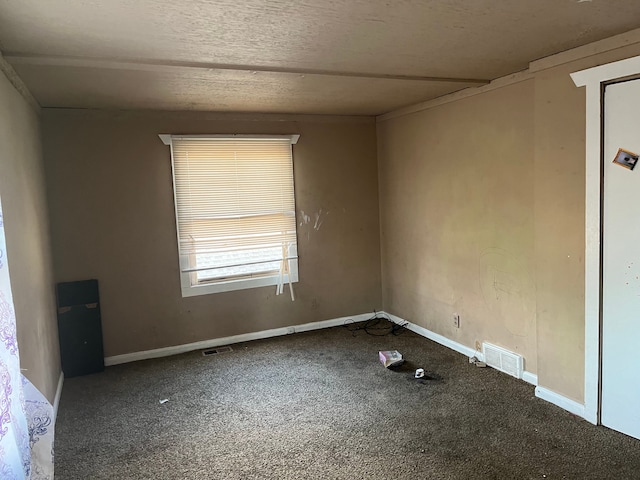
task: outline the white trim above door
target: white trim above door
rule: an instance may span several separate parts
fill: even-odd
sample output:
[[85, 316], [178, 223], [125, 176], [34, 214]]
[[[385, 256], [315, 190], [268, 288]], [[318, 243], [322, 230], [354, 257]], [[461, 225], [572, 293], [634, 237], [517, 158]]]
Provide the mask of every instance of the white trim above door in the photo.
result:
[[640, 74], [640, 56], [572, 73], [571, 76], [577, 87], [586, 86], [586, 179], [585, 258], [585, 398], [584, 418], [595, 425], [600, 422], [600, 350], [601, 300], [601, 219], [602, 196], [601, 189], [602, 182], [601, 173], [603, 85], [627, 77]]

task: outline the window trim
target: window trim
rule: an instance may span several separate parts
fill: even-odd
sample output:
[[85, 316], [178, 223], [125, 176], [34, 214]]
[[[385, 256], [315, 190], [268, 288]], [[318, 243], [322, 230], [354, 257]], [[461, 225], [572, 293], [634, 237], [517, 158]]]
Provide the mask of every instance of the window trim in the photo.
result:
[[[252, 139], [289, 139], [292, 145], [297, 144], [301, 134], [274, 135], [260, 134], [205, 134], [187, 135], [165, 134], [158, 134], [159, 137], [165, 145], [172, 147], [172, 139]], [[172, 164], [173, 162], [173, 156], [172, 158]]]
[[[158, 134], [161, 141], [170, 148], [172, 185], [177, 246], [178, 250], [178, 263], [182, 298], [215, 293], [219, 293], [277, 285], [280, 283], [280, 274], [233, 279], [217, 282], [197, 284], [192, 284], [188, 256], [180, 253], [180, 242], [178, 226], [178, 211], [173, 148], [172, 139], [257, 139], [261, 140], [272, 139], [289, 140], [291, 147], [297, 143], [300, 138], [300, 134], [280, 135], [248, 134], [210, 134], [188, 135]], [[297, 241], [290, 249], [288, 257], [296, 257], [288, 260], [289, 264], [290, 274], [283, 274], [283, 284], [292, 283], [297, 283], [299, 279]], [[293, 161], [293, 150], [291, 153]], [[291, 275], [291, 281], [288, 280]]]

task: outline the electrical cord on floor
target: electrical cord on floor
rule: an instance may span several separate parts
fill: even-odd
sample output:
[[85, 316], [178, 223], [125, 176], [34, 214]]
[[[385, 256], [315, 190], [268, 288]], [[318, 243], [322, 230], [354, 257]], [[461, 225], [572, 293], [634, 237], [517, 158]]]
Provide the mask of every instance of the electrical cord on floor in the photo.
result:
[[349, 324], [349, 321], [345, 322], [344, 327], [351, 332], [354, 337], [358, 331], [363, 331], [369, 335], [376, 336], [381, 336], [392, 335], [396, 336], [401, 334], [405, 329], [407, 322], [400, 324], [394, 322], [384, 314], [379, 313], [374, 311], [374, 316], [363, 322], [356, 323], [352, 321]]

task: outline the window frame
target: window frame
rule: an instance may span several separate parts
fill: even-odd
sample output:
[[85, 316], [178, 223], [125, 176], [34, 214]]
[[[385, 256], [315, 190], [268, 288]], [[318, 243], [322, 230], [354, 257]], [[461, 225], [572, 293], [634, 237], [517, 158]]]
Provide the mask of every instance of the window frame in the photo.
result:
[[[300, 134], [283, 135], [245, 134], [218, 134], [188, 135], [158, 134], [164, 144], [170, 147], [172, 185], [179, 271], [182, 297], [188, 297], [278, 285], [281, 281], [279, 273], [242, 278], [232, 278], [220, 281], [197, 283], [192, 283], [193, 272], [190, 262], [189, 255], [180, 252], [180, 238], [176, 184], [173, 146], [172, 139], [179, 139], [285, 139], [290, 141], [292, 168], [291, 174], [294, 181], [294, 223], [297, 232], [297, 221], [295, 215], [295, 185], [293, 161], [293, 147], [299, 140]], [[283, 274], [282, 284], [297, 283], [299, 279], [297, 244], [297, 239], [295, 244], [289, 247], [289, 274]]]

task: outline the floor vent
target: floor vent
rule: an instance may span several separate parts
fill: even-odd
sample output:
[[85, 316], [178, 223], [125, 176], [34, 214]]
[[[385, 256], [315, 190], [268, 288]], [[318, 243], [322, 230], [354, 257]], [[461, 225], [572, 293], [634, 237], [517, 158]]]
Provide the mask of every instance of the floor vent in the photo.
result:
[[487, 343], [483, 343], [483, 348], [484, 360], [486, 364], [498, 370], [517, 378], [522, 378], [523, 368], [523, 357], [500, 347]]
[[232, 351], [232, 347], [228, 346], [223, 346], [225, 347], [219, 347], [203, 350], [202, 353], [203, 356], [207, 356], [225, 353]]

